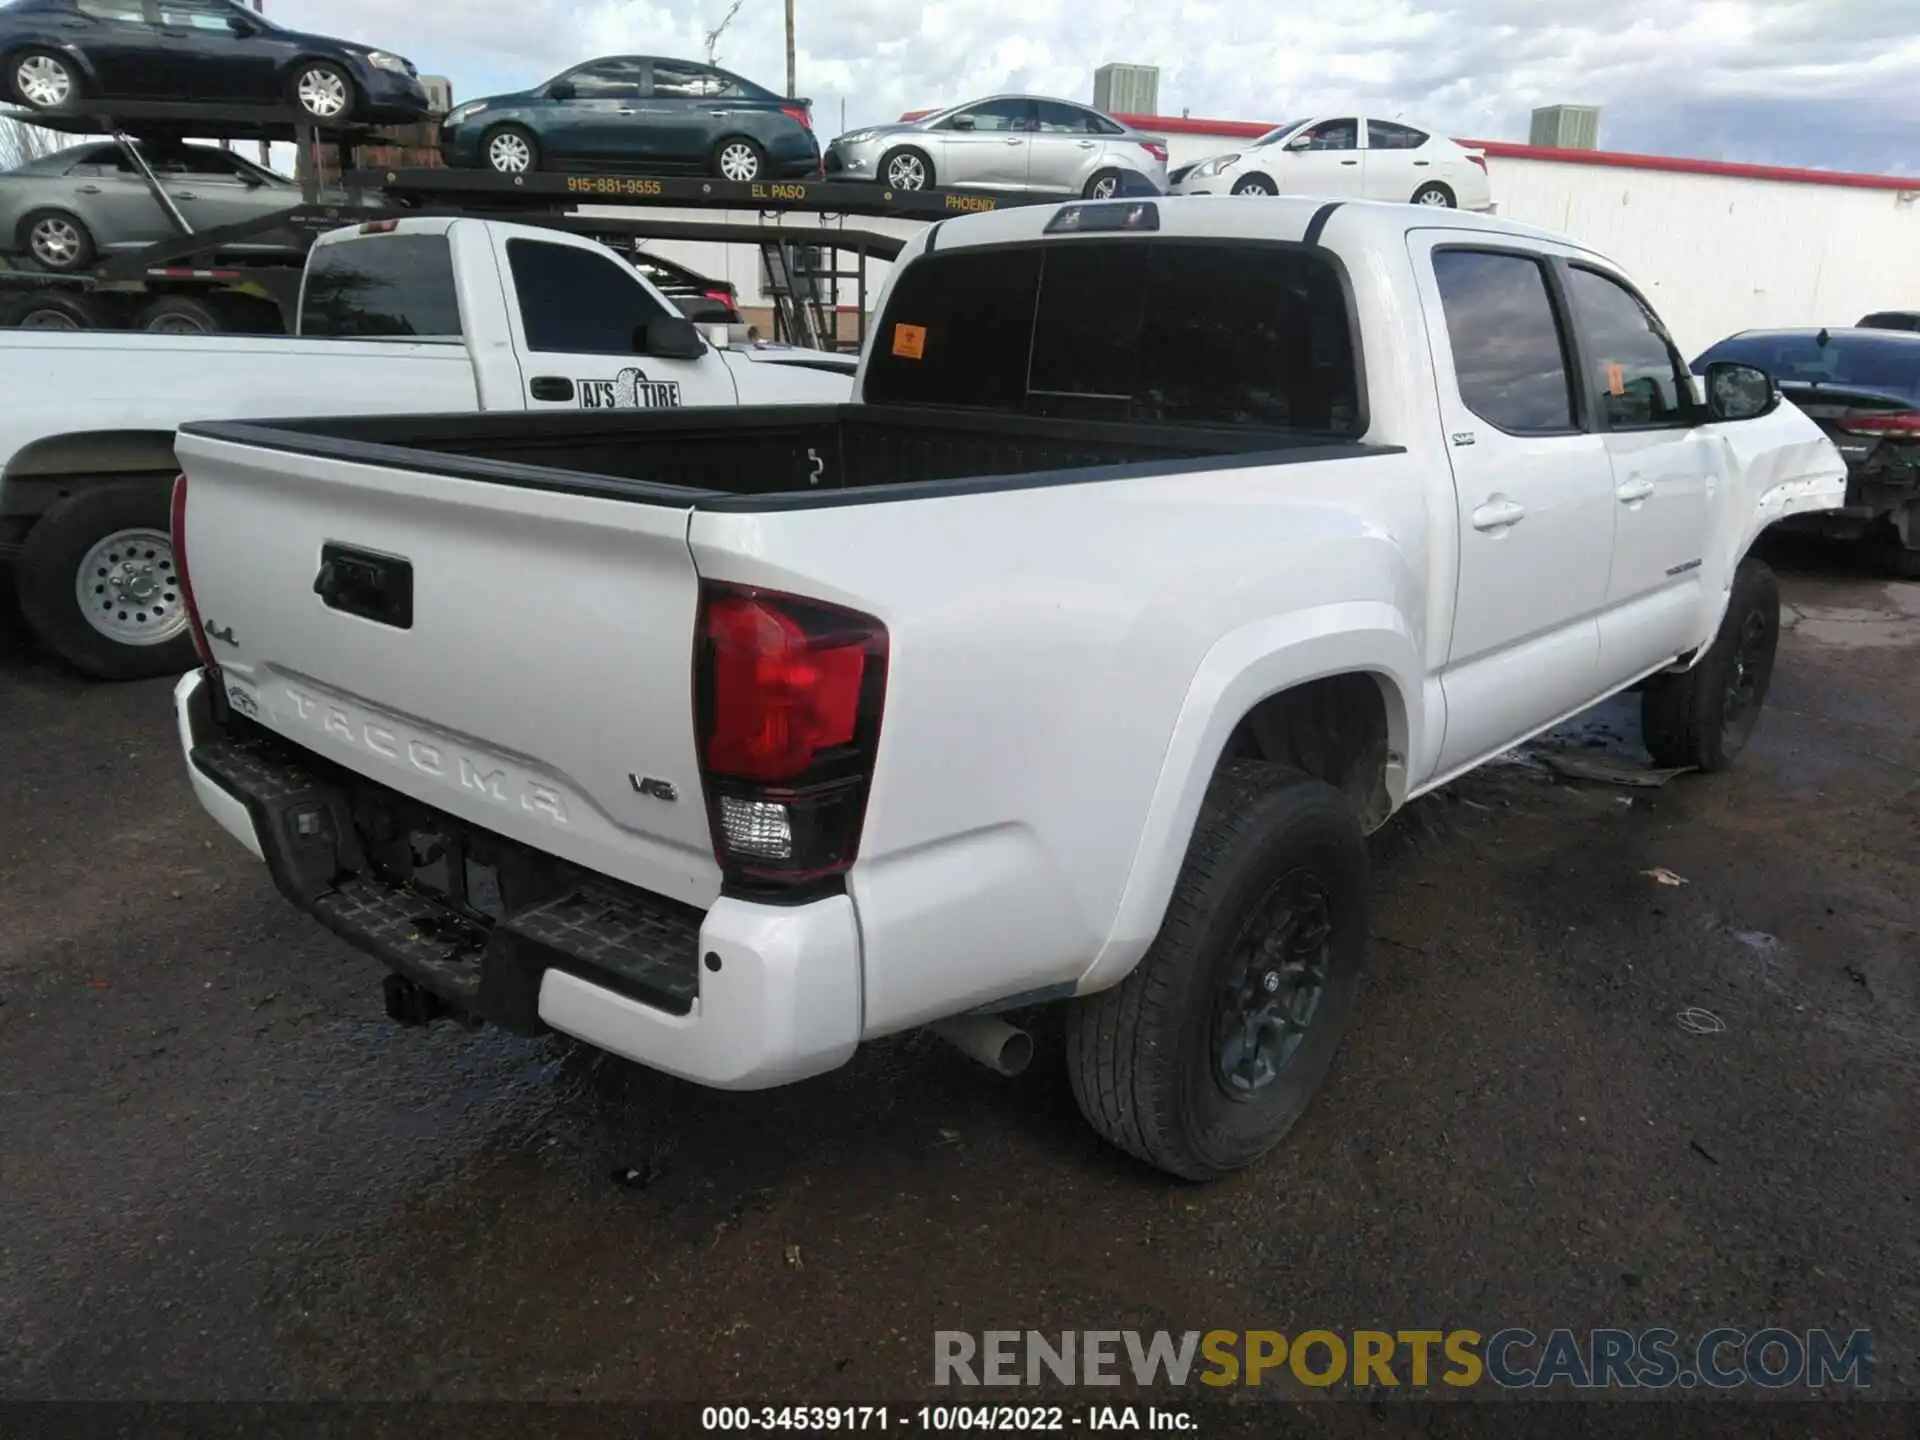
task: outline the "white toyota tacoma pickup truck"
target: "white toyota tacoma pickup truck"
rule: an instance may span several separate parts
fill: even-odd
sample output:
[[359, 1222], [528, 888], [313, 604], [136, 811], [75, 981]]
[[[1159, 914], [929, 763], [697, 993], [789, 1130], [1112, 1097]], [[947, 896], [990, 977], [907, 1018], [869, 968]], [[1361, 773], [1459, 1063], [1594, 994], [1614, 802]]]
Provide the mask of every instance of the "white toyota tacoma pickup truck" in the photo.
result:
[[744, 408], [721, 419], [623, 412], [196, 424], [183, 433], [175, 519], [204, 665], [177, 686], [177, 729], [200, 803], [259, 857], [289, 901], [385, 964], [389, 1013], [555, 1031], [715, 1088], [772, 1087], [842, 1065], [862, 1041], [929, 1024], [1003, 1068], [1031, 1049], [1004, 1015], [1061, 1001], [1072, 1084], [1093, 1126], [1145, 1162], [1197, 1179], [1244, 1167], [1280, 1140], [1322, 1078], [1352, 1013], [1369, 931], [1366, 834], [1404, 803], [1611, 693], [1641, 685], [1648, 743], [1661, 762], [1718, 771], [1746, 744], [1766, 691], [1779, 629], [1776, 582], [1748, 548], [1773, 520], [1842, 501], [1845, 469], [1830, 443], [1753, 368], [1716, 366], [1697, 388], [1651, 308], [1608, 260], [1563, 238], [1466, 213], [1367, 203], [1197, 200], [1079, 202], [945, 221], [907, 247], [845, 408]]
[[475, 219], [412, 218], [351, 228], [322, 237], [308, 257], [295, 338], [0, 331], [0, 559], [17, 558], [15, 581], [27, 624], [45, 647], [98, 678], [127, 679], [182, 673], [193, 661], [166, 531], [177, 426], [193, 419], [437, 411], [519, 411], [842, 402], [850, 398], [855, 358], [784, 347], [713, 347], [631, 265], [593, 241], [546, 229]]

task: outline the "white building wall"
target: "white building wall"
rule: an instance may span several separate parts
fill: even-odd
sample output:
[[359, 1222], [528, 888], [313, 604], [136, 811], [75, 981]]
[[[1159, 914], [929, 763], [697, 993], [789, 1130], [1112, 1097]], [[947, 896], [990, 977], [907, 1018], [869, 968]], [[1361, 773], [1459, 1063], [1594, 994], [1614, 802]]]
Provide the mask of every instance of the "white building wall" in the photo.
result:
[[[1875, 309], [1920, 309], [1920, 192], [1805, 183], [1494, 156], [1488, 162], [1494, 200], [1500, 215], [1569, 235], [1616, 260], [1641, 285], [1689, 358], [1738, 329], [1850, 324]], [[1244, 137], [1166, 134], [1173, 168], [1245, 146]]]

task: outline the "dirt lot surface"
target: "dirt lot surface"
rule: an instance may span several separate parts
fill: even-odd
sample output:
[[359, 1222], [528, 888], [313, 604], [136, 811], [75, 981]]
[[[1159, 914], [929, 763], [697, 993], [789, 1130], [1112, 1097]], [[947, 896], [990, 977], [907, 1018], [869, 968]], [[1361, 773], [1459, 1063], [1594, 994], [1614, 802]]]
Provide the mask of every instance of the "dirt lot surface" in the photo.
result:
[[[383, 1017], [377, 968], [294, 912], [190, 799], [170, 722], [170, 685], [94, 686], [35, 656], [0, 615], [0, 1398], [953, 1399], [931, 1385], [935, 1330], [1673, 1327], [1872, 1330], [1878, 1395], [1920, 1397], [1920, 585], [1891, 585], [1819, 551], [1781, 559], [1789, 622], [1767, 716], [1737, 771], [1644, 790], [1564, 779], [1533, 760], [1493, 767], [1412, 808], [1377, 838], [1376, 948], [1360, 1019], [1322, 1096], [1272, 1163], [1208, 1189], [1176, 1185], [1107, 1151], [1079, 1122], [1051, 1032], [1025, 1077], [1000, 1080], [924, 1035], [873, 1045], [836, 1075], [759, 1096], [706, 1093], [559, 1041], [396, 1028]], [[1614, 704], [1551, 743], [1585, 757], [1634, 754], [1634, 707]], [[1848, 1431], [1830, 1405], [1795, 1434]]]

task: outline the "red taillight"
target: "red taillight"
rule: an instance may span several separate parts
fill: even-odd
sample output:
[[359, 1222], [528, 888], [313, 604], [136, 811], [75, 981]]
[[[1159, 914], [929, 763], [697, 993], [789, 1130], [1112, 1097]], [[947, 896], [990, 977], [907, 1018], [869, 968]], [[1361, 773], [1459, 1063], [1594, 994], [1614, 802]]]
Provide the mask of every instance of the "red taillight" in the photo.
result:
[[186, 539], [188, 480], [184, 473], [177, 476], [172, 492], [170, 522], [174, 565], [181, 597], [188, 619], [189, 627], [199, 658], [211, 677], [218, 679], [219, 667], [210, 650], [191, 584]]
[[1167, 146], [1161, 142], [1150, 140], [1145, 140], [1138, 143], [1155, 159], [1163, 163], [1167, 162], [1169, 158], [1169, 151]]
[[709, 288], [703, 292], [705, 298], [730, 306], [734, 304], [735, 298], [735, 293], [732, 287]]
[[1920, 439], [1920, 411], [1896, 411], [1854, 413], [1844, 416], [1838, 423], [1843, 430], [1852, 435], [1871, 438]]
[[810, 111], [807, 107], [799, 106], [782, 107], [782, 113], [798, 122], [804, 129], [812, 130]]
[[1485, 155], [1477, 153], [1469, 153], [1467, 156], [1470, 162], [1474, 164], [1484, 172], [1488, 172], [1488, 167]]
[[696, 660], [696, 718], [702, 768], [716, 855], [731, 883], [790, 886], [838, 875], [851, 865], [857, 853], [884, 700], [888, 647], [886, 627], [872, 617], [786, 595], [708, 584], [703, 591]]

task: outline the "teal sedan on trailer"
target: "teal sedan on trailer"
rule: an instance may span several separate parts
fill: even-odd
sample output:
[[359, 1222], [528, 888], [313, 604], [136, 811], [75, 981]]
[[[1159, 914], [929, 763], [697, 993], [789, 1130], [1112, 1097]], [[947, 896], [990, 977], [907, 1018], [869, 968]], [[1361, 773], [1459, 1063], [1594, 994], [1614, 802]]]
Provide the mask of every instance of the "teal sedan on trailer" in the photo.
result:
[[527, 91], [470, 101], [448, 112], [440, 132], [441, 155], [449, 166], [520, 174], [539, 169], [711, 174], [735, 182], [807, 177], [820, 173], [821, 155], [807, 100], [783, 97], [718, 67], [665, 57], [617, 56], [591, 60]]

